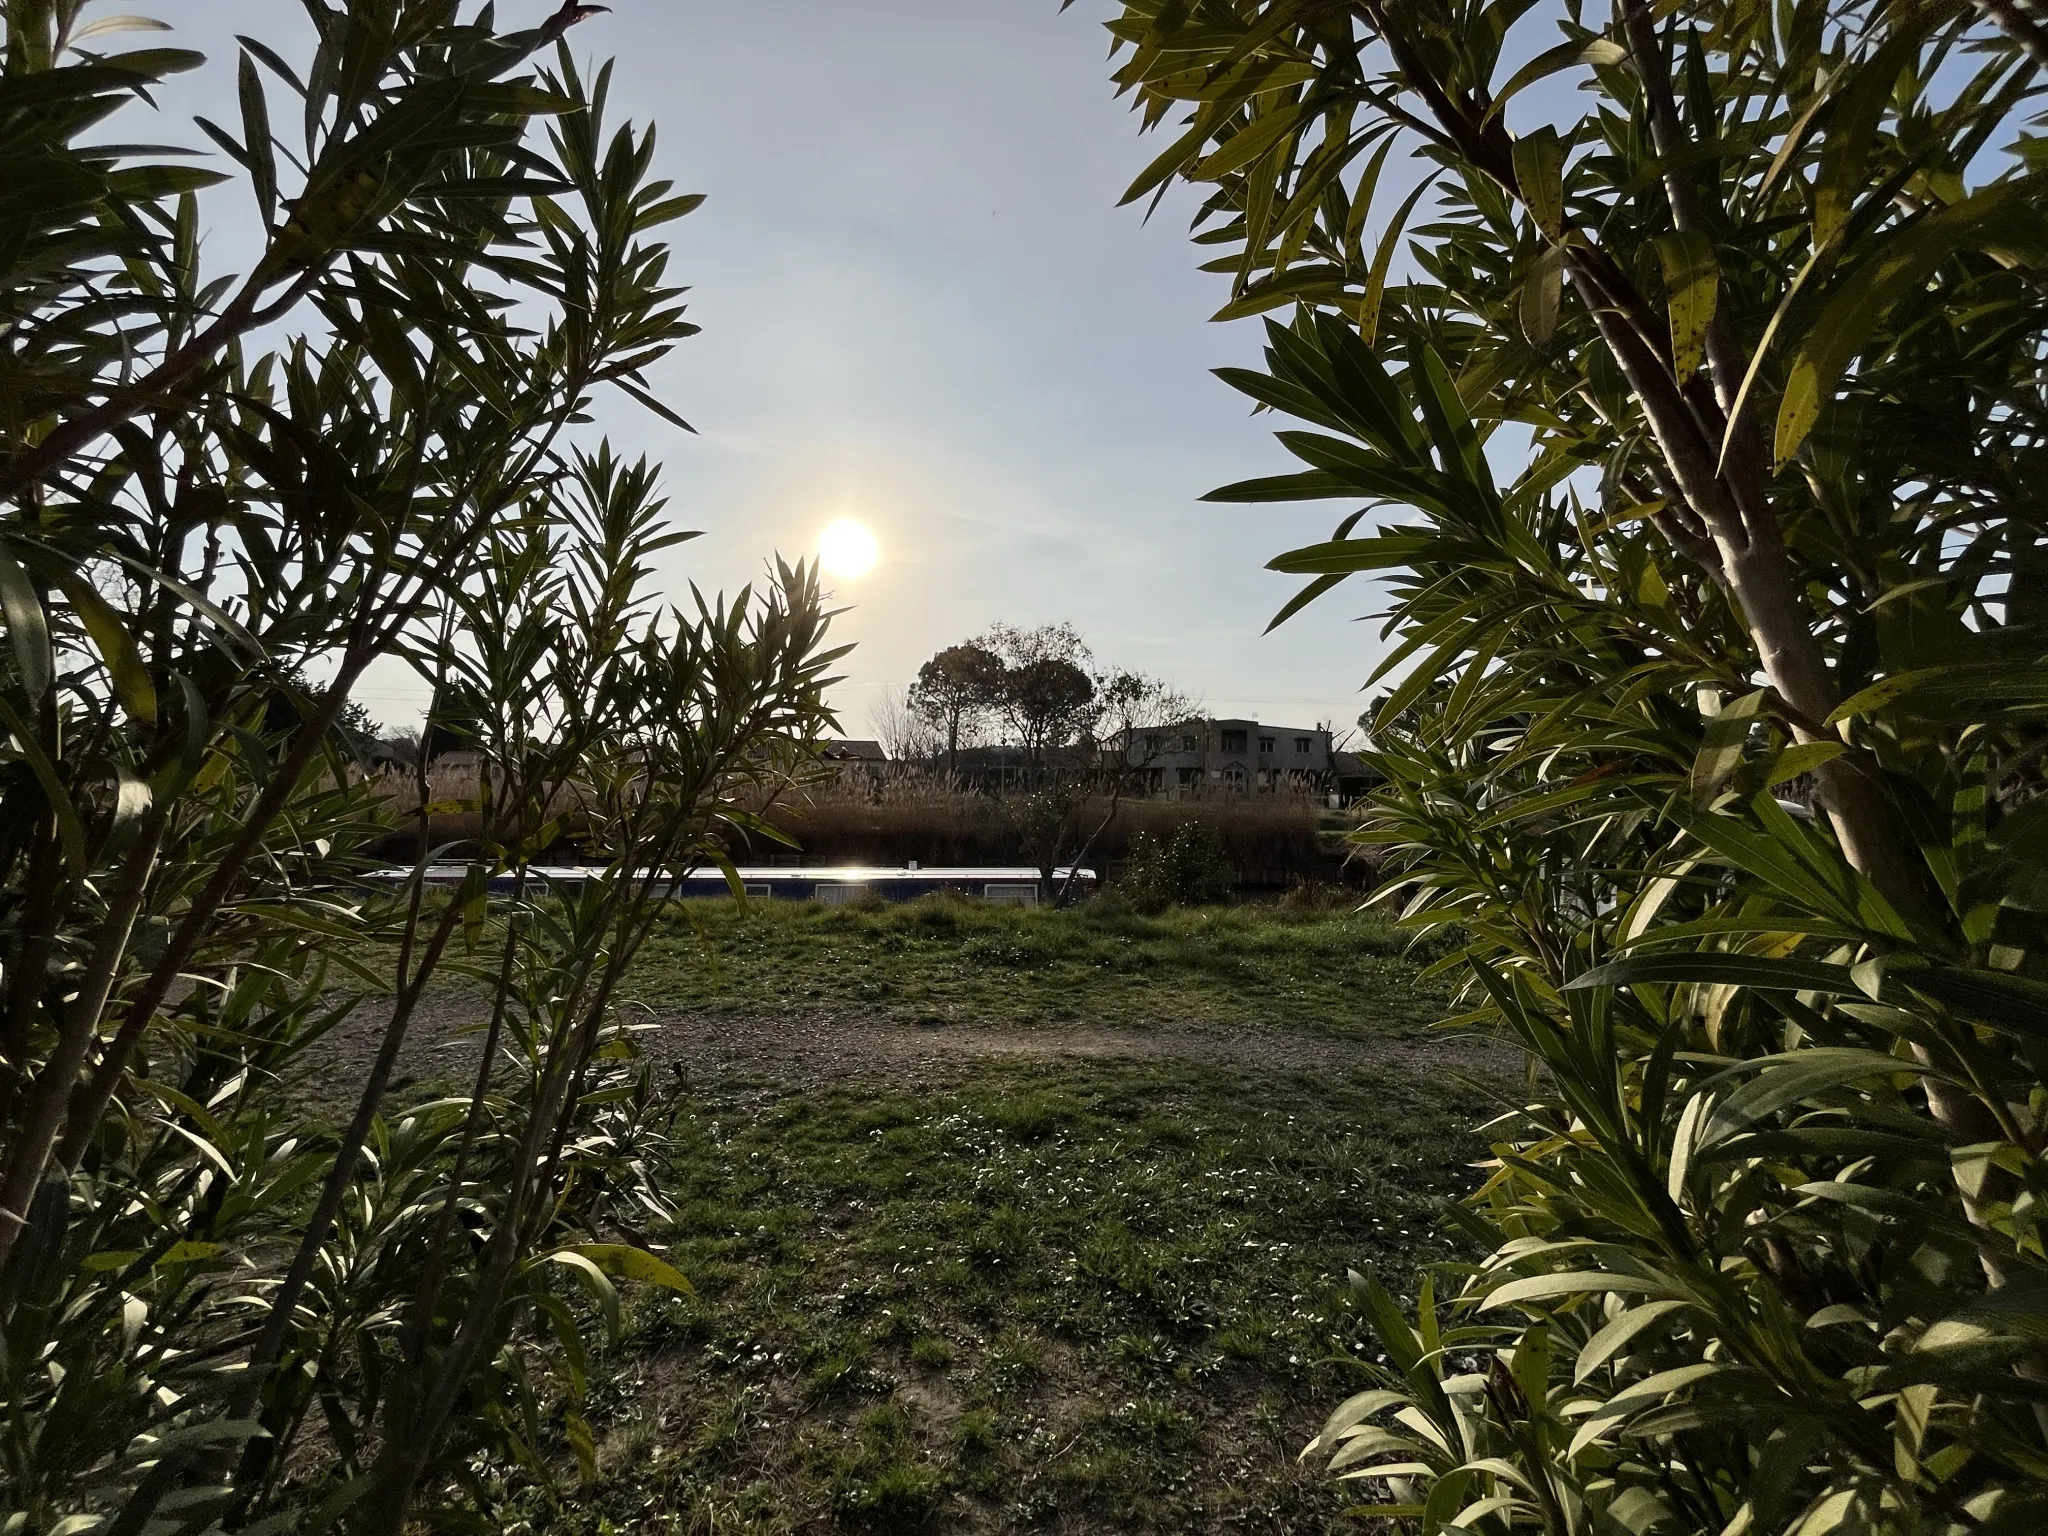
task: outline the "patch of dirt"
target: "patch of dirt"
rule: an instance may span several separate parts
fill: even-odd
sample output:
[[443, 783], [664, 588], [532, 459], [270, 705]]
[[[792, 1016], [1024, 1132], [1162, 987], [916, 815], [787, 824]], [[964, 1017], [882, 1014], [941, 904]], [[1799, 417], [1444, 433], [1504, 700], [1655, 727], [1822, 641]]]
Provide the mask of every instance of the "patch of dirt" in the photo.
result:
[[[657, 1065], [694, 1084], [771, 1082], [799, 1090], [867, 1076], [897, 1081], [957, 1072], [987, 1058], [1104, 1059], [1200, 1063], [1251, 1072], [1348, 1074], [1392, 1066], [1412, 1071], [1509, 1076], [1520, 1071], [1521, 1054], [1506, 1043], [1476, 1035], [1433, 1035], [1360, 1041], [1278, 1032], [1180, 1024], [1134, 1029], [1060, 1023], [1025, 1029], [953, 1023], [911, 1024], [873, 1015], [821, 1013], [759, 1017], [696, 1012], [643, 1013], [640, 1043]], [[423, 1000], [397, 1063], [395, 1081], [465, 1082], [473, 1075], [484, 1014], [478, 999], [456, 996]], [[371, 1003], [350, 1014], [312, 1053], [308, 1086], [317, 1092], [321, 1080], [358, 1083], [377, 1051], [388, 1016], [388, 1004]]]

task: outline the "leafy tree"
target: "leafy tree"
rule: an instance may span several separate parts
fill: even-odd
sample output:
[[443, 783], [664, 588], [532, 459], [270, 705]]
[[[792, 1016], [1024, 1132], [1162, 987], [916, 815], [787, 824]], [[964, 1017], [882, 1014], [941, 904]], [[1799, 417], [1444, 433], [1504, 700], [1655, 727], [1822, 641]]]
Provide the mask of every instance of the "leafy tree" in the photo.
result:
[[994, 626], [981, 644], [1003, 663], [995, 707], [1036, 770], [1048, 750], [1091, 737], [1099, 707], [1093, 654], [1070, 624], [1060, 623], [1023, 631], [1002, 623]]
[[971, 641], [943, 649], [922, 666], [907, 698], [910, 710], [944, 732], [948, 774], [956, 773], [958, 751], [964, 734], [971, 744], [980, 727], [1001, 704], [1005, 679], [1004, 659], [982, 643]]
[[[1361, 1298], [1389, 1359], [1382, 1380], [1341, 1408], [1316, 1446], [1429, 1531], [2024, 1531], [2048, 1520], [2040, 1332], [2048, 1291], [2041, 1227], [2048, 867], [2043, 724], [2048, 228], [2033, 111], [2048, 41], [2033, 5], [1619, 0], [1608, 10], [1510, 0], [1128, 0], [1111, 29], [1147, 128], [1182, 115], [1133, 198], [1181, 178], [1207, 189], [1199, 233], [1233, 283], [1224, 318], [1276, 311], [1263, 370], [1224, 370], [1227, 381], [1301, 424], [1279, 435], [1304, 468], [1215, 493], [1249, 503], [1329, 497], [1357, 503], [1329, 540], [1273, 562], [1311, 579], [1283, 616], [1361, 571], [1392, 586], [1390, 690], [1370, 726], [1381, 789], [1362, 835], [1389, 850], [1417, 929], [1462, 931], [1472, 1014], [1509, 1030], [1544, 1068], [1532, 1101], [1494, 1125], [1495, 1167], [1459, 1219], [1487, 1256], [1426, 1288], [1413, 1322], [1369, 1279]], [[1405, 281], [1391, 277], [1409, 217], [1430, 199]], [[1398, 143], [1420, 156], [1422, 184], [1390, 192]], [[1556, 42], [1513, 50], [1541, 19]]]
[[[647, 1078], [613, 1012], [622, 971], [649, 927], [665, 872], [717, 857], [826, 725], [824, 615], [812, 572], [781, 567], [767, 590], [664, 613], [646, 588], [668, 530], [654, 472], [580, 433], [602, 395], [678, 417], [648, 393], [644, 372], [690, 332], [658, 232], [697, 203], [651, 177], [652, 132], [605, 126], [606, 70], [586, 83], [557, 41], [587, 6], [509, 34], [443, 0], [306, 1], [314, 45], [298, 68], [256, 38], [242, 40], [232, 125], [200, 123], [253, 202], [264, 238], [241, 274], [210, 269], [194, 192], [224, 178], [124, 134], [165, 75], [203, 62], [182, 49], [116, 49], [133, 19], [86, 24], [78, 0], [5, 7], [0, 145], [0, 905], [0, 1453], [11, 1530], [350, 1529], [393, 1536], [416, 1517], [479, 1527], [491, 1512], [449, 1507], [480, 1455], [548, 1476], [527, 1413], [574, 1412], [591, 1319], [616, 1314], [615, 1277], [685, 1284], [657, 1255], [614, 1240], [619, 1213], [663, 1209], [645, 1174], [654, 1122]], [[360, 773], [334, 731], [355, 681], [380, 656], [406, 659], [434, 691], [427, 736], [458, 730], [480, 757], [476, 842], [452, 889], [429, 890], [427, 854], [396, 892], [363, 892], [364, 850], [402, 825], [407, 807]], [[396, 1101], [391, 1073], [423, 995], [451, 964], [484, 986], [483, 1032], [467, 1096]], [[374, 1061], [352, 1082], [312, 1055], [324, 1033], [364, 1015], [377, 1021]], [[592, 861], [587, 882], [550, 891], [533, 867], [569, 835]], [[310, 1072], [348, 1121], [330, 1124], [288, 1092]]]
[[[922, 668], [909, 702], [924, 719], [947, 727], [949, 772], [956, 760], [959, 735], [992, 716], [1002, 719], [1030, 756], [1022, 783], [999, 797], [999, 804], [1040, 873], [1045, 898], [1064, 903], [1076, 888], [1078, 871], [1115, 819], [1128, 792], [1141, 786], [1160, 753], [1159, 729], [1191, 717], [1196, 705], [1168, 684], [1140, 673], [1100, 666], [1073, 626], [1061, 623], [1026, 631], [998, 623], [984, 637], [943, 650]], [[1064, 881], [1055, 877], [1062, 865], [1069, 869]]]

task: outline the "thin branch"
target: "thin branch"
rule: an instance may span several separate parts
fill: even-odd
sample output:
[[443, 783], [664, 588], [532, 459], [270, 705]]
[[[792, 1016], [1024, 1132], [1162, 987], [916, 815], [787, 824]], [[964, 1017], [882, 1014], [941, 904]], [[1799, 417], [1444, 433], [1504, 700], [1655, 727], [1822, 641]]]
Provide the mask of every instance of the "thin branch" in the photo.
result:
[[2039, 65], [2048, 69], [2048, 30], [2029, 16], [2016, 0], [1975, 0], [1978, 9]]

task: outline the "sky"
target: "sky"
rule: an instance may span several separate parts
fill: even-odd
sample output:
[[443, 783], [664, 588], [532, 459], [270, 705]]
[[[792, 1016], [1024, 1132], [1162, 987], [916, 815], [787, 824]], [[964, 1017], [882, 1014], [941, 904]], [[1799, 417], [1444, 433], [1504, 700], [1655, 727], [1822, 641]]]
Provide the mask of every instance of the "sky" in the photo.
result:
[[[829, 521], [853, 516], [874, 529], [882, 557], [867, 576], [830, 583], [845, 612], [835, 634], [856, 644], [835, 697], [847, 735], [868, 735], [882, 690], [905, 686], [935, 651], [1003, 623], [1074, 623], [1103, 661], [1161, 676], [1215, 712], [1289, 724], [1354, 721], [1380, 647], [1370, 586], [1344, 587], [1270, 635], [1261, 633], [1296, 581], [1261, 569], [1275, 553], [1326, 537], [1340, 506], [1228, 508], [1199, 500], [1214, 486], [1293, 465], [1247, 402], [1208, 371], [1258, 360], [1258, 322], [1210, 324], [1228, 279], [1195, 270], [1205, 254], [1186, 240], [1193, 199], [1171, 200], [1148, 222], [1118, 197], [1165, 140], [1137, 135], [1137, 120], [1112, 91], [1101, 0], [879, 0], [617, 0], [569, 34], [580, 59], [616, 58], [611, 113], [658, 125], [657, 172], [708, 200], [671, 230], [671, 273], [691, 286], [690, 317], [704, 329], [649, 373], [654, 392], [698, 429], [684, 434], [617, 394], [600, 397], [597, 422], [618, 448], [662, 462], [674, 520], [705, 535], [675, 550], [660, 577], [676, 598], [758, 579], [772, 552], [809, 556]], [[250, 32], [302, 62], [306, 27], [296, 0], [158, 0], [149, 10], [212, 60], [162, 96], [168, 118], [201, 112], [234, 122], [234, 33]], [[358, 695], [388, 725], [415, 722], [424, 694], [399, 668], [373, 669]], [[231, 270], [246, 190], [207, 206], [214, 257]], [[533, 24], [554, 6], [513, 0], [498, 7], [504, 27]]]

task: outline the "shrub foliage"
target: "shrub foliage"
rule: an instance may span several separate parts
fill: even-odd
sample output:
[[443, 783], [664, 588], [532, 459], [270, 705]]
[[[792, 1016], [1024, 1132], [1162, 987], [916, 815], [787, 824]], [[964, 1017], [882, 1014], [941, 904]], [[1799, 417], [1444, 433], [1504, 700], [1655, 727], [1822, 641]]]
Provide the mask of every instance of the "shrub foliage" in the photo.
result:
[[[155, 23], [81, 18], [78, 0], [6, 6], [0, 129], [0, 583], [8, 639], [0, 669], [0, 1436], [0, 1526], [23, 1535], [465, 1524], [460, 1483], [480, 1453], [523, 1461], [546, 1478], [542, 1431], [577, 1437], [585, 1332], [617, 1311], [616, 1279], [686, 1284], [634, 1235], [664, 1209], [648, 1178], [648, 1086], [610, 997], [652, 919], [659, 871], [718, 855], [724, 827], [784, 776], [823, 722], [824, 619], [810, 572], [783, 568], [771, 591], [661, 613], [646, 589], [665, 531], [653, 473], [579, 431], [601, 391], [656, 409], [643, 372], [689, 332], [657, 233], [695, 204], [650, 176], [652, 133], [604, 126], [605, 74], [586, 83], [557, 41], [578, 10], [504, 34], [443, 0], [306, 1], [315, 45], [297, 65], [245, 38], [228, 124], [200, 121], [261, 220], [244, 272], [212, 275], [195, 194], [223, 173], [121, 138], [163, 76], [202, 62], [185, 50], [125, 45]], [[429, 897], [422, 862], [392, 890], [360, 885], [360, 850], [414, 813], [364, 779], [337, 724], [366, 667], [396, 657], [434, 685], [428, 739], [475, 755], [474, 849], [452, 894]], [[455, 974], [483, 993], [483, 1018], [452, 1098], [401, 1094], [392, 1066], [432, 982]], [[581, 888], [551, 893], [531, 868], [573, 805], [602, 868]], [[383, 1021], [369, 1061], [323, 1054], [322, 1036], [357, 1008]]]
[[[2041, 796], [2048, 651], [2042, 381], [2048, 238], [2033, 112], [2048, 40], [2031, 4], [1716, 0], [1531, 8], [1525, 0], [1128, 0], [1114, 23], [1120, 83], [1172, 138], [1131, 196], [1183, 179], [1205, 190], [1198, 235], [1233, 282], [1226, 318], [1273, 311], [1265, 367], [1223, 376], [1296, 424], [1279, 435], [1301, 468], [1215, 493], [1223, 501], [1350, 500], [1333, 538], [1273, 562], [1311, 579], [1290, 610], [1356, 573], [1378, 573], [1392, 599], [1374, 756], [1387, 777], [1360, 834], [1385, 852], [1410, 926], [1458, 930], [1472, 1016], [1494, 1020], [1529, 1050], [1531, 1095], [1496, 1121], [1489, 1177], [1457, 1216], [1486, 1257], [1436, 1272], [1409, 1314], [1371, 1277], [1359, 1285], [1387, 1363], [1309, 1450], [1427, 1532], [2027, 1532], [2048, 1521], [2048, 1263], [2039, 1222], [2048, 1058], [2048, 799]], [[1413, 147], [1422, 184], [1402, 190], [1394, 144]]]
[[1177, 824], [1168, 834], [1140, 830], [1132, 836], [1125, 869], [1116, 887], [1142, 912], [1159, 912], [1172, 905], [1197, 905], [1225, 900], [1236, 883], [1236, 875], [1230, 864], [1221, 833], [1213, 821], [1188, 819]]

